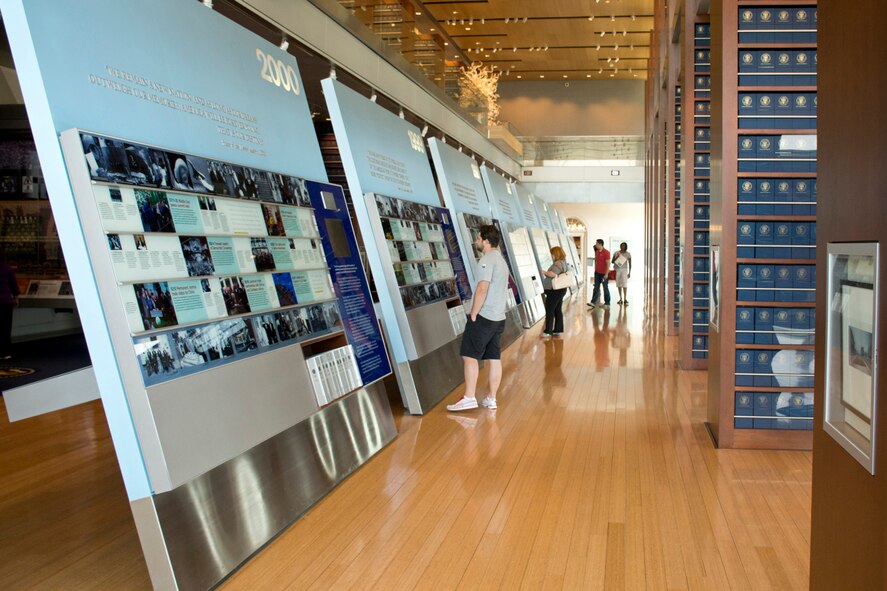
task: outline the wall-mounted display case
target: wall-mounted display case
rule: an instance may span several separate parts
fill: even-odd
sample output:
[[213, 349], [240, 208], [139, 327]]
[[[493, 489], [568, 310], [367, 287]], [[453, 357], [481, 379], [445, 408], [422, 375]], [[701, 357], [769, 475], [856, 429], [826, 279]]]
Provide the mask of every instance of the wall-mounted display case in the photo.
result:
[[878, 368], [878, 339], [879, 243], [829, 243], [828, 248], [828, 297], [825, 396], [824, 430], [830, 435], [871, 474], [875, 475], [875, 453]]

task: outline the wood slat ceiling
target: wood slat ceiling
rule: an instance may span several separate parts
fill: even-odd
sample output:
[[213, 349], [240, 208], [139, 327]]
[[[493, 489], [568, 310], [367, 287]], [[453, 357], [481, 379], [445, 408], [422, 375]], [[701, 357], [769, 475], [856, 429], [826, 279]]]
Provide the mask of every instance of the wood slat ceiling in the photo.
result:
[[426, 0], [421, 3], [467, 56], [506, 73], [502, 80], [645, 79], [650, 51], [650, 41], [653, 24], [653, 0]]

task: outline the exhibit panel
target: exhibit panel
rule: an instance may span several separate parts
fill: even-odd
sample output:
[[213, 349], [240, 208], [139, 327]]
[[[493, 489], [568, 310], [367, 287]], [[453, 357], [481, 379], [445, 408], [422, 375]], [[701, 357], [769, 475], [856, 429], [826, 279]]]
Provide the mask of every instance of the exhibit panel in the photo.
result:
[[517, 285], [519, 297], [519, 311], [522, 327], [528, 328], [541, 318], [538, 313], [542, 310], [540, 295], [542, 291], [541, 276], [535, 264], [527, 233], [517, 201], [516, 190], [511, 182], [488, 167], [482, 165], [481, 173], [492, 208], [494, 219], [499, 221], [503, 239], [509, 253], [509, 259], [512, 263], [512, 275]]
[[470, 267], [463, 255], [457, 222], [451, 216], [451, 210], [442, 208], [421, 131], [408, 122], [333, 79], [321, 81], [349, 187], [354, 198], [352, 204], [365, 244], [374, 244], [376, 248], [367, 248], [366, 253], [379, 298], [378, 304], [404, 405], [411, 414], [424, 414], [462, 382], [462, 374], [447, 369], [461, 365], [459, 346], [465, 311], [470, 304], [472, 290], [469, 279]]
[[[441, 142], [435, 138], [431, 138], [428, 143], [439, 182], [442, 195], [446, 206], [456, 219], [462, 250], [466, 257], [472, 276], [476, 278], [476, 266], [483, 252], [475, 247], [480, 234], [480, 228], [485, 225], [494, 225], [503, 235], [503, 230], [499, 221], [493, 218], [491, 204], [485, 188], [479, 166], [472, 158]], [[509, 312], [518, 305], [520, 298], [514, 271], [515, 266], [505, 240], [501, 240], [499, 246], [510, 272], [507, 308]], [[507, 338], [503, 342], [503, 346], [515, 338], [519, 331], [508, 331]], [[511, 316], [510, 320], [519, 324], [519, 320], [516, 310]]]
[[[305, 180], [326, 178], [295, 58], [198, 3], [91, 0], [83, 3], [1, 1], [2, 11], [59, 235], [95, 373], [125, 485], [152, 579], [156, 588], [205, 589], [216, 584], [396, 435], [388, 402], [377, 381], [390, 370], [340, 187]], [[114, 57], [81, 44], [60, 53], [54, 40], [68, 37], [72, 29], [99, 35]], [[290, 461], [270, 473], [267, 453], [279, 457], [283, 445]], [[320, 382], [311, 382], [309, 360], [322, 362]], [[253, 484], [247, 489], [229, 485], [247, 478]], [[351, 245], [352, 256], [341, 253], [342, 243]], [[321, 421], [323, 433], [309, 427]]]

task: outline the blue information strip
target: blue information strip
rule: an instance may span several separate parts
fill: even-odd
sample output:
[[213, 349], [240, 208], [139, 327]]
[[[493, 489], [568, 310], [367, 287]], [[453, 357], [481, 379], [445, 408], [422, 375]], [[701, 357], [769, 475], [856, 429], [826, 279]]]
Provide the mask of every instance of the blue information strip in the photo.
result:
[[445, 244], [448, 251], [455, 276], [457, 289], [460, 297], [463, 302], [467, 302], [471, 300], [472, 296], [472, 291], [466, 268], [457, 236], [457, 231], [450, 213], [446, 208], [436, 207], [438, 218], [443, 230]]
[[307, 186], [330, 274], [338, 300], [343, 326], [348, 342], [352, 346], [363, 383], [367, 385], [389, 374], [391, 368], [378, 323], [350, 217], [342, 188], [337, 185], [308, 181]]

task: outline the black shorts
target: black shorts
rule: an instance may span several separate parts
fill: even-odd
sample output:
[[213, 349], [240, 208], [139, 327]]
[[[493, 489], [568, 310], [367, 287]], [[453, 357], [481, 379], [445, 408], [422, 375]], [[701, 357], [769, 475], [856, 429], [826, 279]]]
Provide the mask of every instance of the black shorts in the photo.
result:
[[478, 315], [476, 321], [472, 322], [469, 316], [463, 336], [460, 351], [460, 356], [481, 360], [486, 359], [497, 360], [501, 357], [500, 338], [505, 326], [505, 321], [492, 321]]

